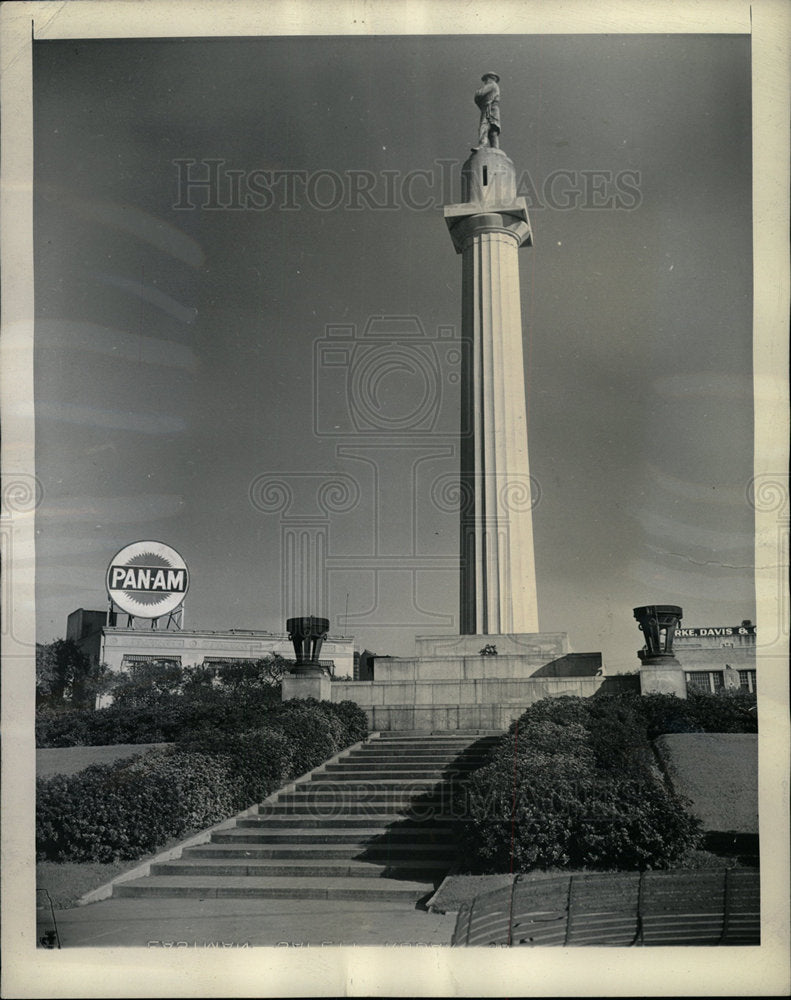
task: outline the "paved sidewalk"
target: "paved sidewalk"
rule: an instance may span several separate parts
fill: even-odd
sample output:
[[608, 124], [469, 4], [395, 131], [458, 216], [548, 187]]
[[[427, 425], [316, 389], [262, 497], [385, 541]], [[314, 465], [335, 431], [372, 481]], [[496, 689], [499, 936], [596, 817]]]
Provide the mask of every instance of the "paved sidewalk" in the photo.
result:
[[[54, 911], [61, 947], [206, 947], [394, 945], [449, 945], [456, 918], [456, 913], [436, 914], [415, 908], [414, 904], [358, 901], [251, 899], [107, 899], [107, 900], [67, 910]], [[53, 926], [49, 909], [40, 912], [39, 935]]]

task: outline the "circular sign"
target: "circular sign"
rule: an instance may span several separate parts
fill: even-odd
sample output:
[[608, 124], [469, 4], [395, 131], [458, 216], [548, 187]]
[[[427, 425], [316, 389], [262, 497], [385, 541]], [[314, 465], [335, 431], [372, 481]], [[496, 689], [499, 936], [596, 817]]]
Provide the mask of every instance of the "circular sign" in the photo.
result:
[[107, 571], [106, 580], [107, 591], [111, 599], [120, 610], [133, 616], [152, 619], [171, 613], [177, 609], [183, 601], [189, 585], [189, 572], [183, 559], [174, 549], [164, 543], [153, 541], [140, 541], [128, 545], [121, 549], [111, 561]]

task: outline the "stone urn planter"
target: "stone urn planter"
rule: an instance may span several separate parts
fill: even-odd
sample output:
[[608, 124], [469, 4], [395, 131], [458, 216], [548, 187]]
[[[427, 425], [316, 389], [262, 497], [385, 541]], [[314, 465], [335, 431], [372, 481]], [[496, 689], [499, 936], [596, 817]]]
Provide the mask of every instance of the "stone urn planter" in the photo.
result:
[[291, 669], [292, 674], [303, 675], [320, 675], [329, 673], [326, 667], [320, 664], [319, 657], [323, 642], [329, 631], [330, 623], [328, 619], [311, 616], [289, 618], [286, 623], [288, 633], [294, 647], [296, 658], [296, 663]]

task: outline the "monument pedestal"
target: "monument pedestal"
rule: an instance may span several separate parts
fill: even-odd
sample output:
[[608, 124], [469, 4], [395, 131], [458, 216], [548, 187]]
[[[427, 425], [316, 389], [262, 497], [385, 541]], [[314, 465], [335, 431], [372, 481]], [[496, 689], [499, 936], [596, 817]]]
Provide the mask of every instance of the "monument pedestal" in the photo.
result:
[[[545, 660], [562, 656], [571, 652], [567, 633], [546, 633], [536, 632], [489, 634], [480, 633], [456, 635], [420, 636], [415, 638], [416, 654], [418, 658], [450, 656], [481, 656], [481, 650], [487, 647], [495, 649], [497, 655], [540, 656]], [[486, 660], [487, 656], [481, 658]]]
[[[636, 677], [604, 677], [601, 653], [572, 653], [567, 634], [539, 632], [416, 637], [416, 657], [375, 657], [373, 680], [332, 685], [332, 700], [351, 699], [365, 709], [371, 729], [383, 731], [483, 731], [504, 730], [534, 702], [549, 696], [593, 696], [605, 683], [608, 690], [635, 690]], [[486, 646], [496, 648], [496, 655], [480, 655]]]

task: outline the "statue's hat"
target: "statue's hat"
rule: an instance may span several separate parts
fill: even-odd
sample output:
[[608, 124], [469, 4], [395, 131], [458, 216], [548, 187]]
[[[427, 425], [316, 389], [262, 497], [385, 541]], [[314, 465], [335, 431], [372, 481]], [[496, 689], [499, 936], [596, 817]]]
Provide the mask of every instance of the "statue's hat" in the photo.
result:
[[499, 83], [500, 79], [499, 75], [493, 72], [488, 72], [483, 74], [480, 80], [485, 81], [488, 77], [494, 78], [495, 81]]

